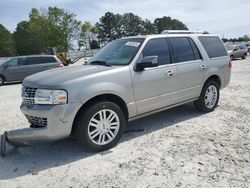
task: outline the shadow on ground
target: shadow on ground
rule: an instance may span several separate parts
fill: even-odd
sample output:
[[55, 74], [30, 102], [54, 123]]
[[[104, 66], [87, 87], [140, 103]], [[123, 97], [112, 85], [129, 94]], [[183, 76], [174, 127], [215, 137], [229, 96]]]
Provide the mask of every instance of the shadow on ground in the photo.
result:
[[[5, 180], [26, 175], [32, 173], [32, 169], [36, 169], [36, 171], [40, 171], [58, 166], [65, 165], [72, 162], [97, 155], [98, 154], [84, 152], [79, 146], [76, 141], [73, 141], [69, 139], [66, 139], [61, 141], [50, 143], [46, 143], [30, 147], [24, 148], [20, 148], [4, 158], [0, 158], [0, 180]], [[202, 115], [202, 113], [196, 111], [192, 104], [187, 104], [185, 105], [168, 110], [131, 122], [128, 125], [128, 131], [123, 137], [120, 143], [151, 133], [158, 130], [167, 128], [168, 127]], [[112, 150], [100, 153], [101, 154], [107, 154], [112, 153]], [[137, 130], [143, 130], [138, 132]]]

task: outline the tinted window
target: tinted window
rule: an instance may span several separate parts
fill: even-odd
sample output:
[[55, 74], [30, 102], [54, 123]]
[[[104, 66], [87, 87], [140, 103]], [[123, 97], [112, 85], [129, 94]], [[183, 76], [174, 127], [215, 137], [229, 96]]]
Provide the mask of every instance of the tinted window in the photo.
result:
[[14, 58], [16, 59], [12, 59], [7, 62], [8, 65], [12, 67], [16, 66], [20, 66], [25, 65], [25, 58]]
[[223, 44], [219, 38], [217, 37], [204, 36], [200, 36], [199, 38], [207, 53], [210, 58], [212, 58], [226, 56], [228, 55], [226, 50]]
[[27, 57], [27, 61], [29, 65], [37, 64], [41, 64], [41, 61], [39, 57]]
[[55, 58], [53, 57], [28, 57], [27, 60], [28, 64], [32, 65], [37, 64], [44, 64], [49, 63], [56, 62]]
[[[190, 43], [188, 39], [189, 38], [181, 37], [175, 38], [169, 38], [170, 41], [173, 48], [174, 52], [177, 62], [182, 62], [195, 60], [196, 59]], [[197, 51], [196, 53], [198, 53]], [[198, 59], [198, 56], [197, 57]]]
[[41, 58], [41, 62], [44, 63], [53, 63], [57, 62], [54, 57], [39, 57]]
[[169, 47], [166, 39], [162, 38], [157, 38], [159, 39], [153, 39], [149, 40], [144, 48], [142, 53], [143, 55], [143, 57], [150, 56], [158, 56], [158, 59], [159, 65], [169, 64], [171, 63], [171, 59], [169, 51]]

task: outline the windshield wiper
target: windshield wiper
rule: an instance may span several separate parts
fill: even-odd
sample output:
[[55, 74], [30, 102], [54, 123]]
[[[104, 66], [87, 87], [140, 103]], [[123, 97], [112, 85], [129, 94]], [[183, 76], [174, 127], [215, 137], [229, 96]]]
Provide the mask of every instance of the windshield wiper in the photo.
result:
[[109, 67], [111, 67], [111, 65], [110, 64], [106, 64], [108, 63], [104, 61], [95, 60], [97, 61], [93, 61], [88, 64], [90, 64], [101, 65]]

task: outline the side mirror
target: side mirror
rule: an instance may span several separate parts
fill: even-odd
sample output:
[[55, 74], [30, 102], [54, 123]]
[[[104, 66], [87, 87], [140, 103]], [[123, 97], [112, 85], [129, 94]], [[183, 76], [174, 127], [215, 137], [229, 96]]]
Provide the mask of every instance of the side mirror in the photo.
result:
[[158, 66], [158, 56], [147, 56], [143, 58], [141, 62], [136, 64], [136, 71], [143, 71], [145, 68], [156, 67]]

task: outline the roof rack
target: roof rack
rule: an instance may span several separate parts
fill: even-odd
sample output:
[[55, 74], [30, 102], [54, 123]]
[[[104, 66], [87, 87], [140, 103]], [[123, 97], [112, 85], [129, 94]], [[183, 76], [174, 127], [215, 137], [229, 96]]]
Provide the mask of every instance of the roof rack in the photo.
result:
[[206, 31], [196, 31], [182, 30], [165, 30], [161, 33], [164, 34], [210, 34]]

